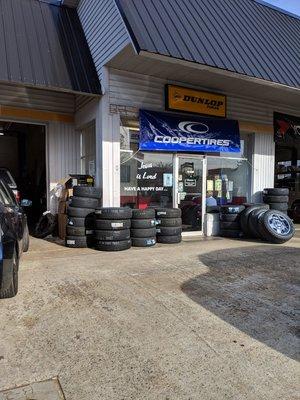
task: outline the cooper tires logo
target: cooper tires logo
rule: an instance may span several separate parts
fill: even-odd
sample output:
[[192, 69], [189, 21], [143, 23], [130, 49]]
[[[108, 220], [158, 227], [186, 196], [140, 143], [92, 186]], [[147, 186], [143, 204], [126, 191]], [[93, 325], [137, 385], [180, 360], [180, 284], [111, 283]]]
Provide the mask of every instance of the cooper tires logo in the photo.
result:
[[206, 125], [202, 123], [200, 123], [189, 121], [183, 121], [178, 124], [179, 129], [184, 132], [187, 133], [192, 133], [203, 134], [208, 132], [209, 131], [209, 127]]

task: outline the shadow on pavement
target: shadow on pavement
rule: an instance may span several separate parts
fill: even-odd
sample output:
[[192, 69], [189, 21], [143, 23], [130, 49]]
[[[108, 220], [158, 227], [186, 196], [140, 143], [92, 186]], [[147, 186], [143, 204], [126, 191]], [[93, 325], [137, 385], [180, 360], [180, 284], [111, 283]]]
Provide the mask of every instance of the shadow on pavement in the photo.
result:
[[200, 275], [187, 281], [181, 285], [182, 291], [193, 300], [213, 313], [223, 320], [257, 340], [293, 359], [299, 359], [299, 328], [296, 323], [299, 322], [299, 313], [297, 316], [297, 305], [299, 311], [299, 283], [300, 249], [278, 246], [258, 246], [254, 248], [243, 248], [215, 251], [200, 256], [200, 261], [210, 269], [208, 273]]

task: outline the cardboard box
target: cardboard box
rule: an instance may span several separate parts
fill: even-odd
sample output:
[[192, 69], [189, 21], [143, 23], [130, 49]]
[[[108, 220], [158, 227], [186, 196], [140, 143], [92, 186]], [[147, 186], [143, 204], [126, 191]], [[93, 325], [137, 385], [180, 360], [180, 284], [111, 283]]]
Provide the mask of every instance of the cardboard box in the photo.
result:
[[67, 210], [67, 201], [61, 200], [60, 199], [58, 206], [58, 214], [65, 214]]
[[64, 240], [66, 236], [67, 217], [67, 215], [65, 214], [58, 214], [58, 232], [59, 238]]

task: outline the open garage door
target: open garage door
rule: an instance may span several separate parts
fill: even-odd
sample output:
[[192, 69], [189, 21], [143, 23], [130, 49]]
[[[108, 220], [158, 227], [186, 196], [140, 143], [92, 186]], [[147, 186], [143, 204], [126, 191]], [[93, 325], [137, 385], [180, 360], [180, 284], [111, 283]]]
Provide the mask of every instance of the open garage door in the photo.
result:
[[2, 170], [2, 175], [5, 169], [9, 171], [15, 182], [21, 199], [28, 199], [32, 200], [32, 207], [28, 208], [28, 216], [29, 228], [32, 228], [39, 218], [42, 212], [46, 211], [47, 203], [46, 178], [46, 150], [45, 127], [41, 125], [27, 124], [4, 121], [0, 121], [0, 167]]

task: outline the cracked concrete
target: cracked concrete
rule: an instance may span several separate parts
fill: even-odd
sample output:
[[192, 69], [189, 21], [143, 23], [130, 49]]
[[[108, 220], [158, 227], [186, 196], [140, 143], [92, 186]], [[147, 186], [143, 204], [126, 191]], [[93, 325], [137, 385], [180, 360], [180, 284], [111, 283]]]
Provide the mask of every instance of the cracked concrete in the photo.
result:
[[24, 255], [20, 268], [20, 288], [17, 298], [0, 301], [0, 319], [2, 326], [0, 338], [0, 390], [44, 380], [58, 376], [67, 400], [169, 399], [242, 400], [299, 400], [299, 338], [297, 310], [299, 294], [300, 234], [285, 245], [275, 246], [253, 241], [217, 240], [191, 240], [175, 246], [163, 245], [147, 249], [134, 249], [118, 253], [97, 252], [90, 249], [68, 249], [53, 243], [32, 238], [30, 252]]

